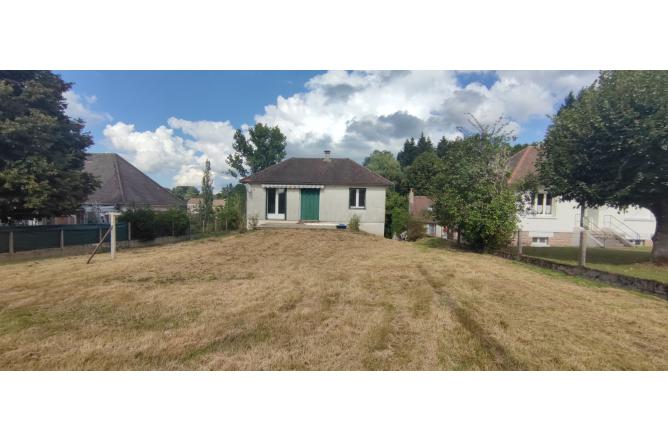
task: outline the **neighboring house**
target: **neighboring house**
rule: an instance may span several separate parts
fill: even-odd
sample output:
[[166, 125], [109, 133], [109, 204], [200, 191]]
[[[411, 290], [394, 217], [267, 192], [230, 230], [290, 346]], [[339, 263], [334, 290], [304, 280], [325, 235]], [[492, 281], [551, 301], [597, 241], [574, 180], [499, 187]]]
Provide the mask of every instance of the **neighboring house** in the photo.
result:
[[[199, 211], [199, 207], [202, 202], [202, 198], [197, 197], [193, 198], [189, 198], [186, 203], [187, 209], [189, 214], [195, 214]], [[219, 207], [222, 208], [225, 206], [226, 200], [224, 199], [213, 199], [213, 206], [214, 210]]]
[[184, 206], [184, 202], [176, 197], [168, 190], [161, 186], [116, 153], [101, 153], [97, 154], [89, 154], [85, 164], [85, 171], [97, 177], [101, 185], [82, 205], [77, 215], [54, 218], [55, 224], [82, 223], [109, 223], [109, 213], [121, 212], [133, 207], [140, 208], [146, 208], [161, 211]]
[[241, 180], [247, 188], [247, 218], [249, 222], [254, 218], [258, 218], [258, 226], [268, 225], [274, 226], [318, 222], [322, 225], [348, 224], [352, 216], [356, 214], [360, 217], [360, 229], [383, 237], [385, 217], [385, 198], [386, 190], [392, 182], [349, 159], [330, 158], [330, 151], [325, 151], [325, 158], [291, 158], [269, 167]]
[[433, 201], [427, 196], [415, 196], [412, 188], [411, 187], [408, 197], [408, 207], [410, 215], [425, 224], [425, 233], [430, 236], [443, 238], [447, 238], [447, 229], [438, 224], [433, 215], [432, 212]]
[[[531, 196], [532, 201], [527, 213], [520, 216], [521, 241], [524, 246], [579, 246], [579, 236], [580, 210], [575, 201], [564, 201], [557, 197], [553, 197], [549, 190], [539, 186], [537, 192]], [[633, 207], [621, 211], [607, 205], [593, 209], [586, 209], [585, 220], [589, 235], [588, 246], [607, 247], [616, 247], [638, 245], [650, 246], [657, 221], [648, 209]], [[509, 183], [516, 183], [536, 172], [536, 164], [539, 148], [535, 146], [529, 146], [512, 156], [509, 162], [511, 173]]]

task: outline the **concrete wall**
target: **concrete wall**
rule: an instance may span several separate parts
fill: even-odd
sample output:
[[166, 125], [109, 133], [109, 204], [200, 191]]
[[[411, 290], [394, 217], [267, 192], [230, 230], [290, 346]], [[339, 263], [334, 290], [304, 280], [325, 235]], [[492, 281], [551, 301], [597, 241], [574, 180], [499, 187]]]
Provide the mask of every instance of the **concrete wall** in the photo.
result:
[[[360, 229], [366, 232], [382, 236], [384, 232], [385, 210], [385, 187], [366, 187], [366, 207], [362, 209], [349, 209], [349, 186], [326, 186], [320, 189], [319, 214], [319, 220], [322, 222], [347, 224], [355, 213], [361, 218]], [[261, 222], [266, 219], [266, 191], [260, 184], [246, 185], [247, 191], [247, 214], [249, 218], [255, 214]], [[301, 193], [299, 188], [288, 188], [286, 198], [286, 221], [296, 221], [300, 220]]]

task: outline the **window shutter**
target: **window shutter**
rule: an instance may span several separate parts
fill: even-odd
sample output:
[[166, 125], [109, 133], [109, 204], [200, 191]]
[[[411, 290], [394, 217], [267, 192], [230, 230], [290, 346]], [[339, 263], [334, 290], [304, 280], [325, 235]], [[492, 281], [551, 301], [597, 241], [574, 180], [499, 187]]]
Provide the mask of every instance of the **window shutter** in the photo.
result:
[[349, 207], [355, 207], [356, 189], [349, 189]]
[[363, 188], [358, 190], [359, 192], [359, 207], [365, 207], [365, 199], [366, 189]]

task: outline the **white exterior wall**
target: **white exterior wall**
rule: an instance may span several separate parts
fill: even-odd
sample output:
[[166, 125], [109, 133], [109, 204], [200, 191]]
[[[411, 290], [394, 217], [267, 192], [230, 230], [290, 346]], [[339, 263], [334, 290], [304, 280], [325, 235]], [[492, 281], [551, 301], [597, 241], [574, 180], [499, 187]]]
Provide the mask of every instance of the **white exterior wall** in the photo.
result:
[[556, 232], [565, 232], [570, 233], [578, 231], [579, 209], [577, 203], [570, 201], [564, 201], [559, 198], [554, 198], [552, 204], [552, 213], [548, 215], [546, 214], [525, 214], [520, 217], [521, 230], [529, 232], [529, 236], [550, 237]]
[[[578, 245], [579, 235], [579, 222], [580, 210], [576, 202], [562, 200], [558, 198], [553, 198], [552, 215], [538, 214], [534, 215], [528, 214], [520, 215], [520, 224], [521, 230], [529, 233], [529, 237], [552, 237], [554, 233], [563, 232], [573, 233], [572, 245]], [[632, 231], [637, 232], [641, 240], [651, 240], [655, 230], [656, 224], [655, 216], [648, 210], [643, 208], [633, 207], [621, 211], [608, 206], [604, 206], [599, 208], [586, 210], [586, 215], [598, 228], [605, 229], [610, 222], [620, 221], [629, 228], [626, 238], [631, 240]], [[612, 229], [620, 231], [625, 230], [624, 226]], [[612, 216], [615, 220], [611, 220], [606, 216]]]
[[[348, 224], [352, 215], [357, 214], [360, 218], [360, 230], [382, 236], [384, 232], [386, 187], [366, 187], [366, 207], [362, 209], [349, 209], [349, 186], [326, 186], [320, 189], [319, 212], [319, 222]], [[259, 184], [246, 185], [247, 191], [247, 214], [248, 218], [254, 215], [261, 221], [266, 218], [266, 190]], [[286, 199], [286, 221], [296, 221], [300, 220], [301, 193], [299, 188], [288, 188]]]

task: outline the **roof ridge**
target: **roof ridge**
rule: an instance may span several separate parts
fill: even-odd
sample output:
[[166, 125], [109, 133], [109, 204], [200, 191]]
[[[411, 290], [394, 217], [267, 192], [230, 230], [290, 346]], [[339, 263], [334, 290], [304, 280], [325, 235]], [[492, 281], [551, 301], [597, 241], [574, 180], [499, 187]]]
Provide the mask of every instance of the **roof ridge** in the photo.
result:
[[126, 202], [125, 193], [122, 180], [120, 176], [120, 173], [118, 165], [118, 161], [119, 155], [115, 153], [112, 153], [112, 154], [114, 158], [113, 162], [114, 166], [114, 170], [115, 176], [118, 182], [121, 197], [121, 201], [122, 201], [124, 205]]

